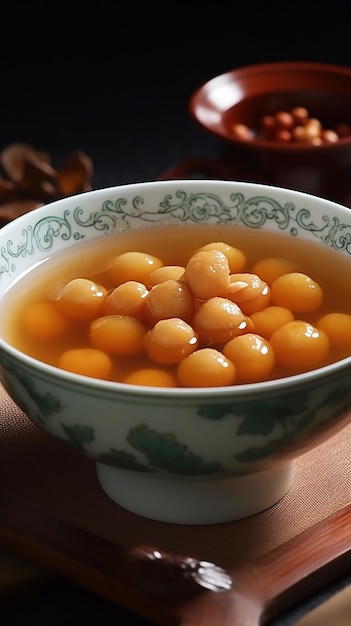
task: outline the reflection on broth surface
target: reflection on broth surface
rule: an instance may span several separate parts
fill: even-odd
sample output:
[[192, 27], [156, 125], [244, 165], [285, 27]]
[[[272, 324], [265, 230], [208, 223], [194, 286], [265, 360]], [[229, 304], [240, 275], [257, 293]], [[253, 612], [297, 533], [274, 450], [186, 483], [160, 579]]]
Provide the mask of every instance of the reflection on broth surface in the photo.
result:
[[261, 381], [293, 374], [327, 364], [351, 354], [351, 291], [347, 288], [351, 279], [351, 261], [318, 243], [260, 230], [226, 226], [187, 225], [132, 230], [72, 247], [50, 258], [17, 282], [4, 297], [1, 325], [3, 337], [16, 348], [41, 361], [81, 374], [114, 381], [165, 387], [219, 386]]

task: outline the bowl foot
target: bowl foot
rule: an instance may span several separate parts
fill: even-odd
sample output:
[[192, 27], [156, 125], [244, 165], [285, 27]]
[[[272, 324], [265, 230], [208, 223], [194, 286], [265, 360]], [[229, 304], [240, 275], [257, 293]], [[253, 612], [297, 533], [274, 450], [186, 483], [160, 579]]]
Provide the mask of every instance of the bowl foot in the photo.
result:
[[147, 518], [168, 523], [201, 525], [230, 522], [257, 514], [271, 507], [287, 494], [292, 484], [295, 465], [294, 460], [269, 469], [239, 477], [213, 480], [175, 480], [155, 478], [151, 475], [114, 468], [101, 463], [96, 464], [98, 480], [104, 492], [117, 504], [131, 512]]

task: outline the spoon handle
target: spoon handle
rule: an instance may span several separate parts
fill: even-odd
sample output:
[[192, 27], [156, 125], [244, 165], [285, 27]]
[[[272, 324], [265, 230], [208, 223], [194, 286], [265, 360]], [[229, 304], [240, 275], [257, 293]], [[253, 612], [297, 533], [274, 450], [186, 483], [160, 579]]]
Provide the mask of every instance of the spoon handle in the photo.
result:
[[350, 571], [351, 565], [351, 503], [345, 508], [321, 521], [264, 557], [258, 564], [261, 574], [265, 581], [266, 590], [264, 608], [270, 619], [273, 615], [299, 601], [318, 590], [318, 589]]
[[181, 607], [181, 626], [262, 626], [284, 611], [288, 610], [318, 589], [350, 571], [351, 563], [351, 504], [338, 512], [321, 521], [274, 550], [250, 563], [230, 571], [233, 583], [230, 591], [216, 594], [207, 593], [193, 598]]

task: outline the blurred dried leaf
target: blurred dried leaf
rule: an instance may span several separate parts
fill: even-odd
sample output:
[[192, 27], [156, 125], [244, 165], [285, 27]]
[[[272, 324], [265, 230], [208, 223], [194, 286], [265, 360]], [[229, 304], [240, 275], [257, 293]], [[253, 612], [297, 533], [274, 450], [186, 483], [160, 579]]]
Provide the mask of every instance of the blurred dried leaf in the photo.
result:
[[68, 196], [85, 191], [89, 191], [91, 188], [91, 183], [93, 172], [93, 165], [91, 159], [86, 154], [81, 151], [77, 151], [69, 156], [57, 173], [56, 180], [57, 188], [62, 196]]
[[4, 202], [5, 202], [11, 199], [15, 194], [15, 186], [14, 182], [10, 181], [8, 181], [0, 177], [0, 205]]
[[51, 166], [44, 162], [36, 159], [29, 158], [25, 159], [22, 165], [22, 176], [17, 182], [17, 187], [21, 194], [30, 197], [37, 198], [44, 201], [50, 199], [56, 195], [55, 183], [56, 171]]
[[20, 181], [23, 175], [26, 161], [38, 162], [46, 164], [51, 162], [50, 157], [47, 153], [38, 151], [26, 144], [22, 143], [13, 143], [6, 147], [0, 154], [0, 161], [8, 177], [14, 181]]
[[27, 144], [18, 142], [9, 145], [0, 152], [0, 163], [6, 176], [0, 177], [0, 226], [13, 219], [48, 202], [92, 189], [93, 164], [90, 158], [82, 151], [76, 151], [68, 156], [61, 167], [55, 169], [51, 164], [51, 159], [48, 153], [36, 150]]

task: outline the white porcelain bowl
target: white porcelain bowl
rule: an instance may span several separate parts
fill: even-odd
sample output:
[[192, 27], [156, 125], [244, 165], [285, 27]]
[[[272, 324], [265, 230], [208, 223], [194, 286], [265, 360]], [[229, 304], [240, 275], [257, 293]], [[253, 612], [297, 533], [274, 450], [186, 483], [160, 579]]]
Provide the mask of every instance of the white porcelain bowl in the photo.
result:
[[[320, 444], [348, 423], [351, 403], [351, 358], [305, 373], [269, 382], [215, 388], [185, 389], [138, 387], [92, 379], [63, 371], [35, 360], [15, 349], [0, 337], [0, 366], [1, 380], [12, 398], [39, 427], [96, 461], [97, 479], [108, 496], [119, 505], [142, 516], [167, 522], [189, 524], [205, 524], [231, 521], [255, 514], [273, 505], [287, 493], [293, 481], [295, 458]], [[141, 183], [98, 190], [57, 201], [26, 214], [0, 230], [1, 269], [0, 278], [0, 298], [22, 274], [49, 256], [92, 239], [109, 236], [123, 230], [170, 224], [218, 223], [284, 233], [295, 238], [307, 239], [335, 249], [339, 254], [350, 257], [351, 210], [328, 201], [294, 191], [248, 183], [200, 180], [179, 180]]]

